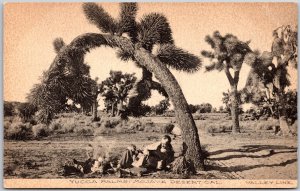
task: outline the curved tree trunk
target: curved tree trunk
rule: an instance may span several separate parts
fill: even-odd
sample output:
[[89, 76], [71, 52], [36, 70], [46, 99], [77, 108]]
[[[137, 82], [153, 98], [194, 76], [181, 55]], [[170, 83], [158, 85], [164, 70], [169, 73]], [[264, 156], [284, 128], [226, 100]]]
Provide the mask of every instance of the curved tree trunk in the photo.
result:
[[176, 116], [176, 120], [180, 127], [181, 127], [183, 139], [187, 147], [186, 156], [189, 159], [194, 162], [195, 167], [199, 170], [203, 170], [204, 166], [199, 137], [197, 128], [194, 121], [192, 116], [188, 108], [187, 102], [177, 81], [173, 75], [169, 70], [166, 65], [162, 64], [159, 60], [155, 58], [149, 53], [145, 50], [141, 48], [136, 50], [134, 55], [136, 59], [140, 64], [144, 66], [155, 75], [155, 76], [161, 83], [163, 87], [166, 91], [174, 106]]
[[186, 152], [186, 157], [194, 162], [196, 168], [200, 170], [204, 169], [203, 157], [202, 156], [198, 132], [194, 121], [192, 116], [188, 108], [187, 102], [177, 81], [167, 67], [145, 50], [139, 49], [133, 45], [129, 39], [122, 37], [92, 33], [87, 33], [77, 37], [66, 47], [64, 51], [60, 52], [56, 57], [53, 63], [50, 68], [50, 71], [57, 64], [59, 64], [61, 54], [68, 55], [68, 58], [71, 63], [81, 58], [83, 59], [85, 53], [89, 51], [92, 48], [99, 47], [103, 45], [108, 45], [111, 47], [117, 47], [122, 49], [134, 55], [135, 59], [142, 65], [146, 67], [150, 72], [154, 73], [155, 77], [160, 81], [163, 87], [166, 91], [174, 106], [176, 113], [176, 118], [178, 123], [182, 130], [183, 140], [188, 148]]
[[240, 133], [239, 120], [239, 103], [238, 98], [237, 85], [233, 85], [231, 88], [231, 109], [232, 125], [232, 133]]

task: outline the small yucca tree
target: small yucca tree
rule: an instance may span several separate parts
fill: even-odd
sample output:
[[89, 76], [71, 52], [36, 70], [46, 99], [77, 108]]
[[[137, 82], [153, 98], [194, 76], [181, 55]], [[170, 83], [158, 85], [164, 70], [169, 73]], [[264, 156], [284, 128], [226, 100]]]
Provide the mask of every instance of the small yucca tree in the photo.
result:
[[[136, 21], [137, 7], [137, 3], [121, 3], [121, 11], [118, 19], [113, 18], [100, 6], [95, 3], [85, 3], [83, 6], [84, 13], [89, 21], [100, 29], [102, 33], [89, 33], [78, 36], [57, 55], [54, 61], [54, 65], [63, 65], [72, 67], [73, 64], [84, 58], [85, 53], [91, 49], [101, 46], [109, 46], [116, 49], [118, 54], [121, 59], [126, 60], [131, 59], [140, 67], [144, 69], [144, 79], [154, 74], [161, 84], [160, 85], [173, 103], [176, 114], [177, 121], [182, 130], [183, 140], [187, 146], [186, 157], [192, 160], [195, 165], [198, 169], [203, 169], [203, 159], [201, 155], [201, 150], [199, 137], [197, 128], [188, 107], [187, 102], [177, 81], [170, 71], [168, 67], [188, 72], [196, 72], [200, 67], [201, 62], [199, 58], [175, 46], [170, 27], [164, 15], [156, 13], [151, 13], [145, 16], [138, 22]], [[159, 46], [157, 52], [153, 52], [153, 45]], [[159, 85], [151, 83], [147, 84], [152, 88]], [[141, 92], [137, 91], [138, 96]], [[146, 91], [145, 96], [149, 95]]]
[[[121, 115], [121, 110], [125, 109], [123, 105], [127, 100], [129, 92], [133, 87], [134, 84], [136, 80], [135, 73], [129, 74], [127, 73], [123, 74], [122, 71], [110, 71], [110, 76], [103, 81], [101, 82], [102, 90], [103, 88], [102, 96], [105, 97], [104, 101], [109, 102], [105, 105], [110, 105], [111, 108], [107, 108], [107, 110], [110, 110], [113, 117], [115, 115], [119, 116]], [[107, 104], [110, 103], [112, 104]]]
[[[240, 41], [237, 37], [231, 34], [227, 34], [223, 36], [217, 31], [211, 36], [206, 36], [205, 40], [211, 47], [214, 51], [202, 51], [201, 54], [205, 57], [209, 58], [210, 62], [210, 65], [206, 66], [206, 71], [209, 72], [215, 70], [219, 71], [224, 71], [229, 82], [231, 89], [230, 96], [232, 121], [233, 125], [232, 132], [236, 133], [240, 132], [239, 119], [239, 93], [237, 88], [239, 83], [240, 71], [244, 62], [245, 55], [252, 50], [248, 47], [249, 42], [244, 42]], [[230, 72], [232, 69], [233, 73]]]

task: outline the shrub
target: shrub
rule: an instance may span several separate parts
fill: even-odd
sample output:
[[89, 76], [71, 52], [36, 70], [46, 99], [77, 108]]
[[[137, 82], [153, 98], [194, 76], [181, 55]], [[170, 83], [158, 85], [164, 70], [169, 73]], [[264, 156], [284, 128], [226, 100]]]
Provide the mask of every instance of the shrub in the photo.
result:
[[256, 126], [256, 130], [275, 130], [275, 127], [278, 126], [279, 126], [279, 124], [278, 120], [272, 119], [270, 119], [266, 121], [259, 121], [257, 125]]
[[297, 135], [297, 120], [295, 120], [295, 121], [292, 125], [290, 129], [292, 133], [292, 134]]
[[102, 127], [95, 129], [93, 135], [96, 136], [102, 135], [105, 134], [111, 134], [115, 132], [116, 132], [116, 130], [111, 128], [105, 128]]
[[205, 120], [207, 117], [200, 115], [193, 115], [193, 119], [196, 120]]
[[86, 135], [93, 134], [94, 132], [93, 128], [89, 126], [81, 127], [83, 126], [76, 126], [74, 130], [74, 132], [78, 135]]
[[35, 138], [47, 137], [50, 133], [50, 131], [48, 127], [44, 124], [36, 124], [38, 125], [34, 125], [32, 128], [33, 134]]
[[3, 104], [4, 112], [4, 116], [13, 116], [14, 112], [14, 107], [13, 103], [5, 101], [4, 102], [4, 106]]
[[104, 128], [114, 128], [122, 121], [118, 118], [102, 118], [100, 122], [101, 124], [101, 126], [99, 127]]
[[4, 130], [9, 129], [12, 123], [9, 121], [4, 121]]
[[218, 124], [212, 124], [205, 127], [205, 132], [208, 133], [218, 133], [225, 132], [225, 130], [222, 126], [221, 128]]
[[128, 122], [129, 129], [135, 129], [133, 130], [143, 131], [144, 130], [144, 126], [142, 124], [139, 120], [135, 120], [135, 121]]
[[50, 131], [55, 131], [63, 129], [62, 128], [62, 126], [59, 122], [59, 120], [54, 120], [50, 123], [49, 127]]
[[60, 131], [60, 132], [65, 133], [73, 133], [76, 126], [76, 123], [74, 118], [61, 118], [60, 117], [59, 122], [62, 126], [61, 130]]
[[206, 133], [223, 133], [229, 131], [233, 130], [232, 129], [232, 126], [230, 121], [222, 121], [218, 123], [207, 123], [209, 124], [205, 125], [205, 129]]
[[91, 124], [93, 128], [99, 128], [101, 126], [101, 122], [94, 122]]
[[170, 134], [172, 131], [174, 127], [174, 124], [168, 123], [166, 125], [165, 123], [162, 127], [161, 125], [160, 132], [166, 134]]
[[7, 126], [10, 124], [5, 124], [7, 125], [4, 132], [4, 138], [8, 139], [19, 140], [24, 140], [29, 139], [29, 138], [31, 134], [31, 125], [28, 123], [16, 122], [14, 122], [9, 125], [11, 126]]
[[143, 124], [145, 133], [146, 132], [157, 132], [159, 129], [155, 127], [154, 123], [152, 122], [146, 122], [144, 123]]

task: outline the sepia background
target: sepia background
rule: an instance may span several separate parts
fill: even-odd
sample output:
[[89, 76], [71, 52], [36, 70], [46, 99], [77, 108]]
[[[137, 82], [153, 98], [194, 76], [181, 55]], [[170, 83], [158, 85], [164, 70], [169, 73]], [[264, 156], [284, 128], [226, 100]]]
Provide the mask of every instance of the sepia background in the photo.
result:
[[[6, 4], [4, 14], [4, 101], [25, 101], [25, 97], [34, 83], [38, 83], [39, 77], [43, 71], [48, 69], [55, 56], [52, 43], [55, 38], [62, 37], [67, 44], [78, 35], [89, 32], [100, 32], [95, 26], [88, 23], [83, 13], [80, 3], [16, 3], [12, 4]], [[196, 55], [200, 55], [201, 50], [210, 48], [203, 38], [208, 34], [212, 34], [215, 30], [219, 30], [221, 34], [232, 33], [244, 41], [251, 40], [250, 47], [262, 51], [270, 51], [273, 38], [271, 32], [276, 28], [285, 24], [297, 25], [297, 6], [292, 3], [179, 3], [139, 3], [138, 19], [151, 10], [165, 14], [170, 23], [176, 45]], [[187, 100], [191, 104], [206, 102], [218, 108], [222, 103], [222, 92], [226, 92], [230, 87], [225, 75], [218, 72], [205, 73], [201, 70], [191, 75], [172, 70], [172, 71], [182, 88]], [[114, 50], [102, 47], [91, 51], [86, 57], [86, 61], [91, 67], [91, 74], [93, 78], [97, 76], [100, 82], [107, 78], [110, 70], [119, 70], [130, 73], [135, 72], [139, 79], [141, 72], [134, 64], [123, 62], [116, 58]], [[117, 18], [119, 8], [117, 3], [101, 3], [105, 9]], [[245, 64], [241, 70], [239, 88], [243, 88], [250, 68]], [[162, 98], [158, 93], [154, 92], [154, 96], [146, 102], [150, 105], [156, 105]], [[292, 84], [289, 88], [296, 89], [297, 71], [290, 71]], [[207, 65], [205, 59], [203, 65]], [[101, 102], [100, 108], [104, 106]]]
[[[100, 160], [97, 151], [108, 157], [111, 166], [115, 168], [123, 154], [133, 145], [142, 150], [149, 144], [160, 143], [162, 135], [169, 135], [175, 152], [174, 162], [188, 156], [183, 154], [183, 144], [188, 143], [188, 148], [196, 148], [193, 152], [187, 153], [201, 158], [203, 165], [196, 173], [174, 173], [175, 164], [169, 172], [156, 171], [137, 178], [136, 174], [129, 180], [164, 179], [168, 181], [163, 187], [179, 187], [170, 179], [203, 180], [209, 184], [189, 184], [183, 181], [181, 187], [295, 187], [297, 183], [298, 146], [297, 141], [297, 90], [297, 69], [288, 66], [291, 84], [288, 88], [296, 91], [284, 92], [291, 97], [283, 102], [269, 98], [267, 105], [276, 110], [270, 113], [264, 112], [266, 100], [259, 100], [259, 107], [240, 110], [234, 107], [229, 108], [231, 97], [226, 101], [222, 100], [230, 86], [224, 72], [205, 72], [204, 66], [209, 65], [209, 61], [201, 56], [200, 51], [212, 49], [204, 39], [206, 35], [212, 35], [217, 29], [223, 37], [229, 32], [244, 42], [250, 40], [250, 50], [268, 51], [274, 53], [274, 44], [277, 39], [273, 37], [273, 31], [278, 27], [290, 25], [294, 28], [297, 24], [297, 4], [293, 3], [138, 3], [137, 21], [145, 14], [153, 12], [162, 13], [168, 19], [176, 46], [188, 51], [202, 59], [202, 69], [194, 73], [186, 73], [170, 69], [178, 81], [189, 104], [185, 106], [185, 99], [173, 102], [182, 103], [183, 107], [175, 109], [178, 115], [175, 115], [174, 109], [166, 106], [162, 113], [156, 112], [156, 106], [160, 107], [160, 100], [167, 101], [155, 91], [145, 104], [155, 107], [150, 107], [150, 112], [142, 114], [138, 119], [134, 114], [123, 120], [122, 115], [124, 110], [118, 108], [118, 114], [114, 114], [114, 105], [104, 107], [104, 101], [100, 100], [98, 111], [93, 99], [93, 107], [84, 112], [77, 107], [69, 110], [65, 105], [63, 110], [51, 111], [53, 115], [49, 119], [48, 106], [57, 105], [61, 106], [63, 102], [55, 103], [57, 96], [41, 105], [48, 108], [32, 108], [34, 112], [30, 114], [30, 103], [18, 103], [27, 101], [26, 97], [33, 85], [39, 83], [43, 71], [47, 71], [57, 54], [53, 47], [53, 40], [60, 37], [68, 44], [79, 35], [86, 33], [102, 33], [97, 27], [89, 23], [83, 11], [83, 3], [6, 3], [4, 11], [4, 111], [4, 174], [6, 187], [117, 187], [104, 180], [126, 180], [113, 168], [113, 173], [90, 173], [68, 174], [66, 169], [72, 165], [69, 161], [79, 161]], [[85, 55], [85, 62], [91, 66], [90, 74], [92, 78], [99, 77], [99, 82], [104, 81], [109, 75], [110, 70], [119, 70], [125, 73], [135, 73], [138, 82], [142, 72], [132, 61], [124, 62], [117, 58], [113, 49], [102, 47], [93, 50]], [[97, 3], [114, 17], [118, 17], [120, 8], [118, 3]], [[244, 63], [240, 74], [239, 91], [244, 87], [251, 68]], [[96, 183], [77, 185], [66, 181], [70, 179], [84, 178], [88, 181], [97, 178]], [[291, 110], [286, 119], [281, 118], [280, 109], [282, 105]], [[197, 108], [202, 103], [210, 104], [215, 108], [204, 112]], [[137, 184], [132, 187], [155, 187], [163, 184]], [[47, 88], [52, 85], [43, 82], [39, 84]], [[39, 116], [47, 116], [46, 121], [39, 120]], [[39, 100], [48, 99], [42, 93]], [[74, 84], [73, 77], [67, 85]], [[275, 87], [272, 93], [279, 94]], [[271, 83], [276, 83], [274, 75]], [[57, 182], [48, 183], [55, 178]], [[179, 168], [184, 162], [178, 162]], [[121, 181], [124, 186], [131, 186]], [[82, 102], [88, 100], [86, 95]], [[225, 103], [226, 108], [221, 107]], [[190, 111], [186, 112], [188, 106]]]

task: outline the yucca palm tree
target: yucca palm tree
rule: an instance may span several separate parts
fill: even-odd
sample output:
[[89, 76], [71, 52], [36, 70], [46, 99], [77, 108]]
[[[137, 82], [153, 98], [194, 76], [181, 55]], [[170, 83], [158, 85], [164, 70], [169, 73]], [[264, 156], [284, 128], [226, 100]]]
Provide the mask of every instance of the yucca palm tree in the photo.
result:
[[[43, 73], [39, 84], [35, 84], [28, 95], [27, 98], [30, 103], [37, 107], [39, 111], [37, 116], [38, 121], [44, 123], [49, 123], [55, 114], [61, 112], [65, 107], [69, 98], [75, 102], [73, 103], [79, 103], [84, 111], [90, 109], [93, 101], [92, 89], [93, 81], [89, 75], [89, 66], [83, 63], [83, 59], [79, 60], [77, 59], [72, 66], [60, 64], [52, 64], [49, 69]], [[61, 38], [56, 38], [53, 43], [55, 52], [59, 55], [61, 50], [62, 52], [65, 47], [65, 44]]]
[[[233, 125], [232, 132], [236, 133], [240, 132], [239, 121], [239, 93], [237, 88], [238, 86], [241, 67], [244, 62], [245, 55], [250, 52], [252, 52], [248, 45], [250, 42], [244, 42], [240, 41], [237, 37], [231, 34], [227, 34], [223, 36], [217, 31], [211, 36], [206, 36], [205, 40], [211, 47], [214, 51], [202, 51], [201, 54], [205, 57], [209, 58], [210, 62], [210, 65], [206, 66], [206, 71], [210, 72], [214, 70], [220, 71], [224, 71], [229, 82], [231, 89], [230, 96], [232, 121]], [[230, 69], [232, 69], [233, 73], [230, 72]]]
[[[123, 105], [124, 103], [128, 97], [129, 91], [132, 89], [134, 84], [136, 80], [135, 73], [130, 74], [126, 73], [124, 74], [120, 71], [110, 71], [110, 76], [103, 81], [102, 81], [101, 85], [103, 90], [102, 96], [105, 97], [106, 105], [110, 105], [111, 107], [112, 116], [114, 116], [116, 110], [116, 115], [118, 116], [122, 113], [120, 113], [124, 106]], [[109, 108], [106, 109], [109, 110]]]
[[[78, 36], [58, 54], [54, 60], [54, 67], [60, 65], [71, 66], [79, 60], [83, 59], [86, 52], [93, 48], [101, 46], [108, 46], [117, 49], [119, 57], [124, 60], [129, 59], [133, 60], [136, 64], [150, 73], [153, 73], [173, 103], [176, 114], [177, 121], [182, 130], [183, 136], [183, 140], [188, 148], [185, 156], [192, 161], [198, 169], [203, 169], [203, 161], [198, 133], [195, 123], [189, 110], [187, 102], [177, 81], [170, 71], [168, 67], [187, 72], [195, 72], [200, 68], [201, 63], [199, 58], [175, 46], [172, 36], [171, 30], [166, 18], [161, 14], [155, 13], [151, 13], [145, 16], [138, 22], [136, 21], [137, 7], [137, 3], [121, 3], [121, 11], [118, 19], [113, 18], [100, 6], [94, 3], [85, 3], [82, 7], [87, 18], [91, 23], [96, 25], [103, 33], [89, 33]], [[152, 52], [154, 44], [159, 46], [157, 53]], [[127, 34], [127, 38], [122, 34]]]
[[285, 135], [290, 134], [289, 125], [287, 122], [286, 101], [286, 89], [290, 84], [288, 71], [287, 67], [290, 64], [296, 68], [297, 66], [297, 30], [292, 30], [289, 25], [285, 26], [282, 26], [274, 30], [273, 33], [274, 38], [271, 49], [271, 52], [263, 52], [263, 54], [255, 53], [249, 53], [246, 57], [245, 62], [252, 66], [252, 68], [249, 74], [246, 84], [246, 89], [250, 90], [256, 87], [262, 87], [261, 90], [265, 92], [271, 111], [273, 110], [272, 100], [276, 101], [278, 106], [277, 110], [279, 115], [279, 119], [281, 132]]

